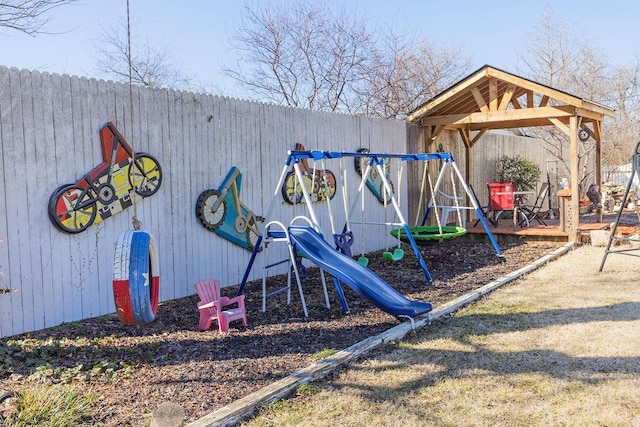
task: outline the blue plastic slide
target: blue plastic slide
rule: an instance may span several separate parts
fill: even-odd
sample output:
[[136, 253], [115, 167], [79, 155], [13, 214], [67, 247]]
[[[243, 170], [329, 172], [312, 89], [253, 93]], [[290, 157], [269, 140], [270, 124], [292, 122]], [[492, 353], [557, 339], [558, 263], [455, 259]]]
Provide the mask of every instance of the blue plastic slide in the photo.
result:
[[313, 229], [307, 226], [289, 226], [289, 232], [292, 243], [296, 245], [296, 250], [303, 254], [306, 258], [349, 286], [357, 293], [382, 310], [396, 317], [403, 316], [414, 317], [432, 310], [431, 303], [410, 300], [395, 290], [377, 275], [351, 258], [342, 254], [334, 249]]

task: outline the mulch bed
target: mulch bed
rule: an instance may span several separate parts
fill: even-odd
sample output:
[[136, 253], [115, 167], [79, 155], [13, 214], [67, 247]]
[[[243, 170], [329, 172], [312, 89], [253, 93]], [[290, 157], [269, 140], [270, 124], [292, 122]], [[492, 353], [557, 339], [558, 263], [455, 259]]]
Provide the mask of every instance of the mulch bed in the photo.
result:
[[[261, 282], [248, 283], [245, 293], [249, 327], [243, 327], [239, 321], [232, 323], [229, 333], [220, 334], [215, 326], [209, 331], [198, 331], [197, 297], [193, 296], [160, 304], [156, 322], [142, 326], [125, 326], [111, 315], [0, 340], [0, 390], [20, 390], [36, 382], [72, 384], [83, 393], [92, 393], [98, 397], [90, 424], [114, 426], [147, 425], [152, 411], [165, 402], [172, 402], [184, 408], [190, 422], [313, 363], [315, 353], [325, 349], [343, 349], [398, 324], [398, 320], [374, 307], [345, 286], [344, 291], [352, 313], [344, 315], [331, 280], [327, 283], [332, 307], [325, 308], [318, 268], [310, 267], [303, 285], [310, 317], [304, 318], [296, 288], [292, 293], [292, 305], [286, 305], [286, 293], [268, 300], [266, 313], [262, 312]], [[392, 264], [383, 260], [381, 253], [369, 254], [369, 267], [401, 293], [412, 299], [431, 302], [434, 307], [484, 285], [528, 264], [557, 248], [557, 243], [525, 243], [501, 245], [505, 259], [498, 258], [491, 244], [458, 239], [420, 248], [434, 282], [428, 285], [413, 253], [409, 249], [401, 261]], [[275, 288], [285, 283], [286, 277], [275, 277], [268, 283]], [[238, 287], [224, 289], [230, 296]]]

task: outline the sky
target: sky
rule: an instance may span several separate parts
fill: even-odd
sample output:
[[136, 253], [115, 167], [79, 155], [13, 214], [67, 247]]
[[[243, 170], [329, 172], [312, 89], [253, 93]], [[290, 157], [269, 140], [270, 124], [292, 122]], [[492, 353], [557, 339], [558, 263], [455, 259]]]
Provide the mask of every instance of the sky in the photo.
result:
[[[429, 40], [439, 46], [458, 48], [463, 56], [470, 59], [472, 71], [486, 64], [512, 72], [516, 71], [517, 59], [547, 8], [551, 8], [555, 20], [561, 22], [568, 30], [584, 36], [615, 65], [625, 65], [636, 61], [640, 47], [636, 42], [640, 37], [639, 13], [640, 3], [635, 0], [546, 0], [437, 0], [324, 0], [332, 7], [345, 7], [366, 16], [374, 28], [391, 28], [401, 32], [412, 30], [417, 38]], [[244, 4], [265, 4], [265, 0], [129, 0], [133, 37], [148, 41], [151, 46], [165, 46], [173, 61], [184, 75], [192, 77], [201, 87], [215, 88], [215, 92], [230, 96], [243, 97], [241, 89], [232, 80], [221, 73], [222, 67], [234, 65], [236, 57], [229, 45], [229, 38], [235, 31], [242, 17]], [[77, 3], [55, 9], [50, 13], [46, 33], [30, 36], [4, 29], [0, 30], [0, 65], [17, 68], [88, 77], [105, 78], [98, 71], [96, 50], [105, 27], [126, 26], [127, 0], [81, 0]], [[270, 0], [274, 5], [288, 0]]]

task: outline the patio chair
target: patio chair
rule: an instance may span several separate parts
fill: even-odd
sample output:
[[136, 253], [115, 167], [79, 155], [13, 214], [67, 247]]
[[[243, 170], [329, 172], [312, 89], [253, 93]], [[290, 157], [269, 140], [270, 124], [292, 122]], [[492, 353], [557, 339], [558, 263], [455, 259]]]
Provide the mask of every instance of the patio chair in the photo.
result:
[[[214, 320], [217, 320], [220, 333], [228, 331], [229, 322], [236, 320], [242, 320], [243, 325], [247, 327], [247, 321], [245, 308], [244, 295], [240, 295], [232, 298], [220, 296], [220, 281], [216, 279], [209, 279], [198, 282], [195, 286], [196, 291], [201, 301], [197, 303], [200, 314], [199, 326], [201, 330], [208, 330]], [[238, 305], [234, 308], [225, 308], [235, 304]]]
[[447, 226], [449, 219], [449, 214], [452, 213], [456, 214], [460, 211], [460, 221], [455, 220], [457, 225], [464, 228], [466, 225], [466, 213], [463, 208], [464, 206], [464, 197], [460, 196], [455, 197], [452, 195], [447, 194], [439, 190], [436, 190], [435, 196], [431, 201], [428, 208], [431, 209], [435, 206], [440, 210], [440, 220], [441, 224]]
[[[472, 186], [468, 185], [475, 200], [478, 206], [479, 207], [483, 217], [491, 224], [496, 227], [496, 223], [489, 215], [490, 210], [488, 205], [482, 205]], [[480, 221], [480, 218], [478, 218], [473, 225], [473, 227], [476, 227]]]
[[489, 210], [488, 214], [493, 213], [494, 226], [497, 226], [499, 218], [502, 212], [506, 211], [510, 211], [515, 213], [516, 201], [514, 193], [517, 189], [517, 185], [516, 182], [489, 182], [487, 186], [489, 197]]
[[520, 204], [519, 208], [524, 214], [528, 222], [531, 223], [535, 220], [541, 225], [548, 226], [544, 221], [544, 215], [540, 215], [540, 211], [548, 195], [549, 191], [549, 183], [544, 183], [533, 204]]

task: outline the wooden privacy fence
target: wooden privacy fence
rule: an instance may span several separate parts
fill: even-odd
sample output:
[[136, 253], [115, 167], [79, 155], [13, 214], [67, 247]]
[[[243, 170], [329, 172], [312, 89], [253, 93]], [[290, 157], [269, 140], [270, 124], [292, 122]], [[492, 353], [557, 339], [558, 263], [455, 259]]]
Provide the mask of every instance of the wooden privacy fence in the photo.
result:
[[[304, 207], [285, 204], [276, 185], [288, 151], [301, 142], [307, 149], [349, 151], [364, 147], [374, 152], [404, 152], [406, 145], [406, 123], [295, 109], [222, 97], [159, 89], [133, 88], [133, 111], [130, 103], [129, 86], [101, 80], [0, 67], [0, 316], [0, 336], [8, 336], [114, 312], [112, 284], [115, 242], [121, 233], [132, 228], [131, 221], [135, 211], [144, 228], [154, 234], [158, 243], [160, 274], [160, 300], [164, 301], [194, 294], [194, 284], [201, 279], [218, 278], [225, 285], [239, 284], [251, 253], [205, 229], [194, 214], [196, 200], [203, 191], [217, 188], [234, 165], [243, 176], [239, 200], [258, 215], [263, 215], [275, 194], [274, 217], [287, 222], [296, 214], [304, 214]], [[147, 152], [157, 159], [162, 169], [162, 184], [156, 194], [138, 201], [131, 207], [76, 234], [65, 233], [53, 226], [48, 216], [48, 199], [59, 186], [76, 182], [103, 161], [99, 132], [107, 121], [112, 121], [135, 152]], [[381, 249], [383, 229], [356, 238], [366, 251]], [[374, 197], [367, 197], [367, 221], [384, 221], [381, 205]], [[332, 208], [338, 224], [345, 223], [339, 186]], [[350, 196], [356, 194], [358, 177], [352, 164], [346, 164]], [[327, 162], [326, 166], [340, 179], [340, 164]], [[320, 221], [328, 227], [327, 213], [319, 211]], [[261, 269], [253, 269], [251, 279], [261, 276]]]

